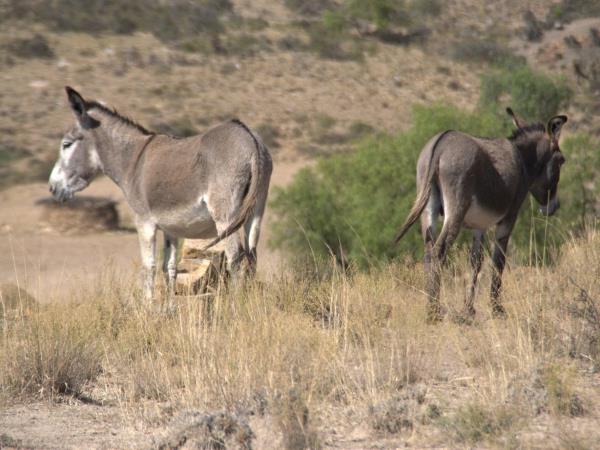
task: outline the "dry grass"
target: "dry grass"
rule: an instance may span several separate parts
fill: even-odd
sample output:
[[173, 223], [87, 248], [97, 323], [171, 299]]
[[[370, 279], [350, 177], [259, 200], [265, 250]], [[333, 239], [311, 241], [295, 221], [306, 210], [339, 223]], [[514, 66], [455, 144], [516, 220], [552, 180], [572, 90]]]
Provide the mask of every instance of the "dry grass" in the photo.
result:
[[[324, 422], [319, 418], [351, 410], [355, 421], [371, 424], [372, 437], [396, 435], [418, 444], [431, 443], [443, 445], [484, 442], [492, 446], [527, 445], [528, 431], [559, 418], [567, 429], [570, 442], [587, 442], [595, 429], [570, 428], [569, 421], [595, 414], [599, 405], [597, 396], [586, 395], [583, 405], [581, 393], [592, 385], [597, 364], [598, 325], [578, 308], [584, 291], [587, 303], [599, 307], [600, 235], [592, 232], [586, 239], [566, 245], [556, 266], [544, 268], [515, 268], [506, 274], [504, 298], [509, 316], [504, 320], [493, 320], [486, 302], [480, 298], [477, 321], [468, 327], [448, 320], [438, 325], [426, 325], [420, 269], [397, 265], [354, 275], [333, 274], [321, 281], [289, 275], [250, 286], [243, 292], [221, 292], [214, 299], [181, 298], [178, 310], [170, 316], [144, 309], [132, 283], [109, 278], [71, 301], [40, 306], [27, 316], [4, 321], [0, 343], [0, 390], [6, 400], [25, 397], [90, 396], [96, 400], [113, 400], [133, 412], [149, 402], [169, 404], [172, 411], [186, 408], [273, 416], [287, 448], [323, 447]], [[464, 278], [447, 273], [444, 294], [449, 309], [458, 309], [465, 295]], [[457, 260], [454, 273], [461, 274], [468, 269]], [[346, 424], [335, 425], [343, 432]]]

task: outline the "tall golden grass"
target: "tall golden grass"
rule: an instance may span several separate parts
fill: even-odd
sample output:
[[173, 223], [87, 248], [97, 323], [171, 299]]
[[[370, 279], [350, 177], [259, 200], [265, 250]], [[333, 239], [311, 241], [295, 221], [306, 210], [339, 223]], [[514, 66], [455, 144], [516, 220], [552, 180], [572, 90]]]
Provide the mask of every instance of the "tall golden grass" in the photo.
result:
[[[239, 292], [221, 290], [216, 296], [179, 298], [175, 312], [166, 314], [144, 307], [134, 282], [106, 274], [93, 288], [64, 299], [0, 317], [0, 393], [4, 401], [67, 396], [113, 402], [133, 411], [145, 402], [168, 403], [173, 407], [274, 414], [283, 433], [301, 433], [306, 446], [318, 447], [316, 433], [323, 425], [317, 418], [333, 411], [353, 411], [359, 421], [370, 422], [373, 435], [399, 433], [417, 444], [450, 445], [486, 442], [491, 445], [533, 447], [534, 427], [545, 429], [557, 448], [568, 441], [583, 445], [600, 436], [593, 419], [600, 406], [599, 393], [592, 389], [600, 361], [600, 234], [591, 231], [587, 236], [564, 245], [555, 265], [547, 267], [511, 267], [505, 272], [503, 298], [508, 318], [493, 320], [488, 302], [489, 270], [484, 271], [477, 300], [478, 316], [471, 326], [453, 322], [452, 311], [459, 310], [465, 297], [469, 270], [464, 255], [458, 255], [445, 274], [442, 294], [449, 319], [437, 325], [427, 325], [421, 268], [397, 265], [349, 275], [335, 272], [320, 281], [286, 272], [268, 281], [256, 282]], [[560, 422], [563, 432], [552, 434], [550, 423]]]

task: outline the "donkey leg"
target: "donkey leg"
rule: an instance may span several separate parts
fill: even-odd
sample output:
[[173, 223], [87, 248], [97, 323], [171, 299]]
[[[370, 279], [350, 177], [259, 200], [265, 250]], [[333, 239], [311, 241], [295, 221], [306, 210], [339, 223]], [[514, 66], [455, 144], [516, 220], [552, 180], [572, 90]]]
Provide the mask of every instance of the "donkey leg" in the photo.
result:
[[474, 299], [477, 281], [481, 269], [483, 258], [483, 250], [485, 239], [485, 232], [482, 230], [477, 230], [473, 232], [473, 241], [469, 256], [471, 266], [473, 271], [470, 289], [465, 301], [465, 314], [471, 316], [475, 316]]
[[507, 245], [514, 225], [514, 220], [509, 221], [503, 221], [498, 224], [495, 234], [495, 242], [493, 256], [492, 256], [494, 268], [492, 276], [491, 293], [490, 300], [491, 298], [492, 311], [495, 316], [505, 316], [505, 309], [501, 304], [499, 299], [501, 290], [502, 280], [502, 274], [505, 266]]
[[428, 320], [433, 321], [437, 321], [441, 319], [441, 309], [439, 301], [439, 296], [441, 285], [441, 271], [446, 261], [448, 250], [456, 239], [460, 231], [463, 220], [469, 205], [463, 205], [458, 208], [459, 202], [452, 202], [458, 206], [446, 202], [445, 209], [444, 223], [437, 239], [432, 249], [432, 265], [427, 285], [429, 296], [430, 307]]
[[[227, 263], [227, 269], [232, 278], [233, 284], [237, 286], [243, 277], [242, 267], [245, 257], [245, 252], [240, 234], [242, 232], [238, 231], [232, 234], [225, 239], [225, 252]], [[216, 225], [217, 231], [220, 233], [227, 228], [229, 222], [217, 222]]]
[[257, 246], [260, 235], [260, 230], [262, 218], [265, 209], [267, 196], [267, 189], [265, 189], [263, 195], [260, 195], [255, 206], [252, 216], [245, 224], [245, 245], [249, 266], [249, 275], [254, 277], [257, 267]]
[[141, 255], [142, 263], [142, 279], [144, 299], [149, 303], [152, 301], [154, 292], [154, 282], [156, 267], [155, 259], [156, 237], [156, 233], [157, 229], [155, 224], [151, 222], [147, 222], [140, 219], [136, 219], [136, 224]]
[[424, 257], [423, 261], [426, 274], [430, 271], [431, 267], [432, 251], [436, 238], [436, 223], [438, 218], [441, 205], [439, 197], [439, 191], [436, 186], [432, 186], [432, 190], [425, 210], [422, 214], [420, 219], [421, 225], [421, 231], [424, 242]]
[[169, 296], [173, 294], [175, 290], [177, 271], [177, 249], [178, 241], [175, 237], [165, 234], [164, 237], [163, 272], [166, 278], [168, 292]]
[[244, 227], [245, 243], [244, 241], [245, 253], [248, 264], [248, 276], [254, 276], [256, 272], [257, 262], [257, 243], [260, 232], [260, 227], [261, 217], [256, 215], [255, 215], [245, 223]]

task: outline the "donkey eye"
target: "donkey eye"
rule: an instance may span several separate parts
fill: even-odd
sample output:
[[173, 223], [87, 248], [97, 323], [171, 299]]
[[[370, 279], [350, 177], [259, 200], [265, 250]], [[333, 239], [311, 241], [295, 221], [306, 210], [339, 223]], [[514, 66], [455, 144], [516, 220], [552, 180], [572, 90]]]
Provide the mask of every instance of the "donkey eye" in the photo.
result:
[[70, 147], [72, 144], [72, 142], [68, 141], [64, 141], [62, 145], [62, 149], [66, 149]]

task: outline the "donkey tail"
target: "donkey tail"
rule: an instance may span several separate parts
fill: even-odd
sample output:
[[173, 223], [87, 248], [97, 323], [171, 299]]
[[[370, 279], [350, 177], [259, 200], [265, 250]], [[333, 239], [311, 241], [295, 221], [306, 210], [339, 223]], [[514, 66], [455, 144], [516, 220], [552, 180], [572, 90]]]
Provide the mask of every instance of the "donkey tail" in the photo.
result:
[[435, 170], [432, 168], [435, 155], [435, 151], [439, 143], [444, 136], [453, 130], [448, 130], [441, 133], [427, 145], [431, 145], [430, 157], [424, 176], [424, 183], [417, 195], [415, 202], [404, 223], [394, 238], [392, 245], [396, 245], [420, 216], [425, 208], [430, 197]]
[[261, 145], [252, 131], [242, 122], [237, 119], [233, 119], [232, 122], [240, 126], [249, 133], [253, 140], [255, 145], [255, 151], [250, 161], [250, 179], [248, 184], [247, 191], [242, 201], [238, 214], [225, 230], [221, 232], [218, 236], [202, 249], [207, 250], [229, 236], [236, 232], [248, 219], [257, 202], [259, 188], [262, 175], [260, 160], [260, 154]]

